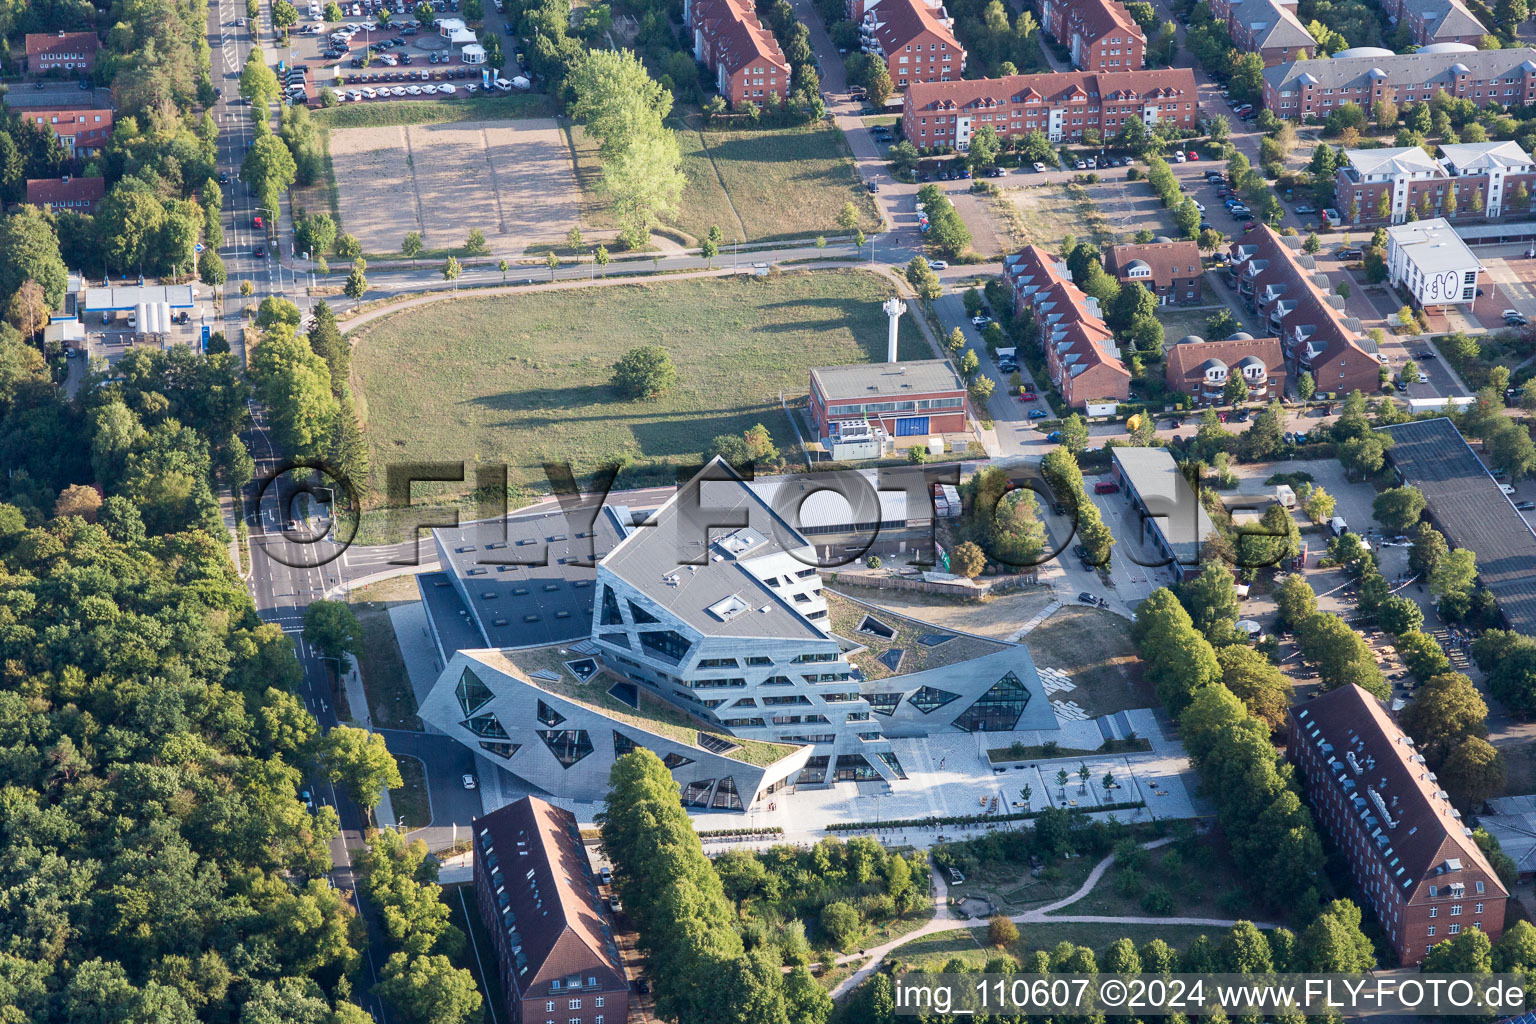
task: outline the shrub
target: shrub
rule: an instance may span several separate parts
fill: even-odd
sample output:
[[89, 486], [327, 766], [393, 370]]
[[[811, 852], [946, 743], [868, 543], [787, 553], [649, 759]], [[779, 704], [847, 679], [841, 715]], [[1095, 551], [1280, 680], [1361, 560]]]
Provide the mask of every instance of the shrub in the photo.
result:
[[852, 906], [842, 901], [835, 901], [822, 908], [820, 922], [822, 930], [830, 941], [843, 951], [849, 948], [857, 937], [861, 926], [859, 914]]
[[1149, 889], [1140, 901], [1141, 908], [1149, 914], [1158, 915], [1169, 915], [1173, 908], [1172, 896], [1165, 887], [1158, 885]]

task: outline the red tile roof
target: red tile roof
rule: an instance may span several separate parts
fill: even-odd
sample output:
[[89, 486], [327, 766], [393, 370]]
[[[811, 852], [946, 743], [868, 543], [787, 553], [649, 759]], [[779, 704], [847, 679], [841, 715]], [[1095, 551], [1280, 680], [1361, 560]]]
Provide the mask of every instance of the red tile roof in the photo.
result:
[[528, 968], [517, 980], [520, 991], [526, 998], [532, 987], [573, 975], [598, 976], [598, 989], [626, 988], [627, 983], [612, 931], [600, 904], [596, 885], [573, 813], [530, 795], [472, 821], [475, 834], [493, 844]]
[[1198, 278], [1201, 274], [1203, 266], [1197, 243], [1191, 239], [1137, 244], [1125, 244], [1112, 246], [1105, 255], [1105, 268], [1112, 275], [1125, 282], [1130, 263], [1138, 260], [1146, 264], [1151, 272], [1150, 280], [1160, 286], [1165, 286], [1176, 279]]
[[1061, 73], [1019, 75], [997, 78], [914, 84], [907, 89], [905, 105], [915, 111], [940, 110], [952, 111], [1005, 103], [1022, 103], [1030, 92], [1046, 103], [1068, 102], [1070, 95], [1079, 95], [1090, 100], [1102, 98], [1122, 102], [1144, 99], [1172, 99], [1182, 96], [1189, 102], [1197, 101], [1195, 78], [1191, 68], [1123, 71], [1110, 73], [1080, 71]]
[[[957, 60], [963, 59], [964, 51], [950, 27], [943, 22], [923, 0], [884, 0], [874, 10], [878, 23], [874, 33], [887, 57], [893, 56], [924, 32], [932, 33], [951, 47]], [[952, 72], [958, 75], [960, 71], [957, 63]]]
[[1286, 371], [1283, 351], [1278, 338], [1265, 338], [1231, 339], [1175, 343], [1166, 350], [1165, 379], [1173, 386], [1192, 394], [1203, 378], [1203, 364], [1210, 359], [1217, 359], [1230, 369], [1246, 357], [1255, 356], [1264, 363], [1267, 379], [1277, 381], [1283, 381]]
[[749, 0], [696, 0], [692, 8], [693, 23], [711, 40], [710, 48], [716, 64], [725, 66], [727, 74], [734, 75], [742, 69], [759, 62], [773, 65], [788, 70], [788, 62], [775, 37], [761, 22]]
[[[1353, 792], [1366, 802], [1365, 812], [1383, 819], [1383, 810], [1369, 794], [1373, 789], [1381, 798], [1396, 827], [1381, 819], [1382, 833], [1406, 872], [1395, 883], [1406, 903], [1423, 896], [1450, 859], [1459, 859], [1463, 867], [1475, 867], [1488, 875], [1489, 898], [1508, 896], [1491, 865], [1468, 832], [1469, 828], [1406, 735], [1378, 700], [1353, 683], [1328, 691], [1290, 710], [1300, 743], [1328, 743], [1333, 749], [1330, 755], [1338, 760], [1340, 778], [1354, 780]], [[1334, 785], [1333, 779], [1308, 780], [1309, 785]]]
[[100, 48], [100, 41], [94, 32], [57, 32], [53, 33], [27, 33], [25, 39], [26, 54], [30, 59], [56, 52], [78, 53], [89, 57], [94, 55]]
[[1072, 16], [1086, 39], [1094, 43], [1113, 32], [1121, 32], [1140, 38], [1143, 34], [1124, 6], [1111, 0], [1073, 0], [1069, 5], [1072, 10]]
[[105, 197], [105, 183], [103, 177], [74, 177], [67, 178], [27, 179], [27, 201], [29, 205], [42, 206], [72, 202], [79, 203], [83, 201], [93, 205]]

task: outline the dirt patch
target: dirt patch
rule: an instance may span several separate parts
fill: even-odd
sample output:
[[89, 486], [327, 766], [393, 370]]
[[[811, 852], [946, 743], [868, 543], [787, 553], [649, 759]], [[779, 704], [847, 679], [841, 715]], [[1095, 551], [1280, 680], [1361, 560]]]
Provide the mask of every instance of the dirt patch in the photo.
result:
[[427, 252], [462, 246], [470, 230], [479, 227], [496, 253], [521, 254], [529, 245], [558, 240], [580, 221], [580, 198], [565, 138], [552, 119], [532, 119], [346, 129], [331, 132], [331, 150], [343, 222], [370, 253], [396, 253], [406, 232], [421, 231]]
[[1092, 718], [1118, 711], [1158, 706], [1156, 695], [1142, 677], [1141, 665], [1130, 636], [1130, 623], [1122, 617], [1102, 610], [1068, 606], [1059, 610], [1024, 638], [1037, 665], [1043, 668], [1059, 669], [1070, 677], [1076, 687], [1065, 695], [1075, 702]]

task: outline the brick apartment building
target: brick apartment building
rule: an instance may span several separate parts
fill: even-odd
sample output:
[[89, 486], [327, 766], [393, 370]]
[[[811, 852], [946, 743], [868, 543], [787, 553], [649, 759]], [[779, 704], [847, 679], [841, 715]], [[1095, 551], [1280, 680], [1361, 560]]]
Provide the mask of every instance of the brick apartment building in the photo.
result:
[[1284, 63], [1264, 71], [1263, 106], [1282, 118], [1322, 120], [1337, 107], [1353, 101], [1369, 113], [1376, 99], [1390, 99], [1399, 104], [1429, 100], [1440, 90], [1455, 98], [1465, 98], [1477, 106], [1536, 104], [1536, 49], [1526, 48], [1466, 52], [1417, 52], [1411, 54], [1328, 58]]
[[612, 927], [608, 922], [574, 814], [531, 795], [473, 820], [473, 872], [478, 912], [494, 943], [497, 966], [515, 1024], [544, 1024], [552, 1019], [567, 1024], [625, 1024], [628, 1012], [629, 986]]
[[1283, 351], [1278, 338], [1255, 338], [1242, 331], [1222, 340], [1206, 341], [1196, 336], [1189, 336], [1167, 349], [1165, 355], [1165, 379], [1169, 389], [1188, 395], [1205, 404], [1224, 404], [1227, 382], [1234, 375], [1242, 376], [1248, 387], [1248, 401], [1259, 402], [1284, 398], [1286, 391], [1286, 369]]
[[852, 1], [863, 8], [859, 29], [862, 51], [885, 60], [893, 86], [902, 90], [919, 83], [960, 81], [965, 65], [966, 53], [953, 32], [953, 21], [942, 3], [930, 3], [926, 0], [880, 0], [876, 3]]
[[684, 23], [693, 33], [694, 58], [715, 73], [718, 92], [733, 106], [746, 102], [762, 105], [784, 100], [791, 90], [790, 67], [775, 37], [760, 21], [751, 0], [684, 0]]
[[1082, 408], [1090, 403], [1127, 401], [1131, 377], [1123, 362], [1112, 333], [1104, 323], [1096, 300], [1084, 294], [1072, 282], [1065, 265], [1039, 246], [1030, 246], [1004, 259], [1004, 280], [1009, 287], [1016, 315], [1029, 315], [1034, 320], [1049, 375], [1069, 407]]
[[1412, 743], [1375, 698], [1355, 685], [1345, 685], [1292, 708], [1288, 716], [1288, 756], [1298, 767], [1320, 825], [1347, 860], [1353, 877], [1405, 968], [1420, 963], [1436, 944], [1455, 937], [1465, 929], [1481, 929], [1495, 942], [1503, 932], [1508, 894], [1464, 822]]
[[1126, 120], [1137, 119], [1149, 125], [1167, 120], [1185, 128], [1195, 128], [1198, 102], [1193, 70], [1187, 68], [1105, 74], [1086, 72], [1023, 75], [913, 86], [907, 93], [903, 118], [903, 136], [921, 149], [938, 145], [966, 151], [973, 133], [985, 124], [993, 127], [1001, 138], [1016, 137], [1035, 130], [1044, 131], [1052, 142], [1080, 139], [1087, 128], [1099, 131], [1105, 138], [1115, 135]]
[[1114, 0], [1040, 0], [1041, 26], [1070, 50], [1074, 67], [1085, 71], [1108, 72], [1143, 69], [1146, 41], [1141, 28], [1131, 17], [1124, 6]]
[[1459, 0], [1383, 0], [1380, 7], [1399, 23], [1407, 26], [1410, 42], [1420, 47], [1440, 43], [1460, 43], [1476, 47], [1483, 35], [1488, 34], [1488, 28]]
[[[1421, 147], [1344, 151], [1344, 159], [1336, 173], [1335, 202], [1350, 223], [1366, 225], [1402, 224], [1413, 210], [1420, 219], [1442, 215], [1454, 220], [1497, 219], [1513, 215], [1529, 215], [1532, 191], [1536, 189], [1536, 161], [1514, 141], [1444, 145], [1439, 158], [1428, 156]], [[1523, 185], [1525, 201], [1519, 201]], [[1454, 186], [1454, 210], [1450, 206]]]
[[1105, 254], [1104, 264], [1106, 271], [1123, 285], [1138, 281], [1156, 295], [1160, 305], [1175, 303], [1183, 304], [1200, 302], [1202, 294], [1203, 265], [1197, 244], [1191, 240], [1174, 241], [1160, 235], [1152, 243], [1139, 244], [1131, 243], [1112, 246]]
[[1372, 394], [1379, 388], [1379, 365], [1375, 343], [1363, 335], [1359, 320], [1344, 312], [1344, 299], [1331, 293], [1325, 274], [1313, 280], [1317, 271], [1314, 259], [1301, 251], [1302, 238], [1281, 236], [1265, 224], [1231, 246], [1230, 276], [1246, 307], [1260, 315], [1266, 331], [1280, 338], [1289, 375], [1311, 372], [1318, 393], [1344, 395], [1356, 389]]
[[49, 129], [57, 134], [69, 158], [95, 156], [111, 137], [113, 128], [113, 111], [109, 109], [55, 109], [30, 107], [17, 109], [18, 116], [40, 127]]
[[56, 71], [74, 72], [80, 76], [92, 68], [100, 47], [100, 42], [94, 32], [59, 32], [53, 33], [29, 33], [24, 37], [28, 69], [33, 75]]
[[968, 430], [966, 386], [947, 360], [922, 360], [897, 363], [863, 364], [812, 369], [810, 376], [810, 407], [818, 437], [825, 438], [839, 434], [842, 424], [866, 421], [881, 429], [899, 445], [925, 442], [929, 436], [964, 433]]
[[1296, 0], [1211, 0], [1212, 13], [1217, 20], [1225, 24], [1237, 48], [1242, 51], [1259, 53], [1268, 67], [1290, 60], [1310, 58], [1316, 54], [1316, 41], [1295, 13]]
[[65, 175], [61, 178], [27, 179], [27, 204], [44, 208], [56, 214], [65, 211], [83, 214], [94, 214], [97, 205], [105, 198], [105, 182], [103, 177], [73, 177]]

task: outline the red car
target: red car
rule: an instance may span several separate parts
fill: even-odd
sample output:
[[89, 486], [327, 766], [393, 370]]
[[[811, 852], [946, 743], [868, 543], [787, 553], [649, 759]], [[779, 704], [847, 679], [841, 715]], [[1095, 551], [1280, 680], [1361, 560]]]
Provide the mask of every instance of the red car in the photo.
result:
[[1187, 151], [1187, 158], [1189, 161], [1196, 162], [1199, 160], [1199, 156], [1198, 151]]
[[1120, 485], [1113, 481], [1101, 481], [1095, 484], [1094, 489], [1095, 493], [1100, 494], [1106, 494], [1115, 493], [1120, 490]]

